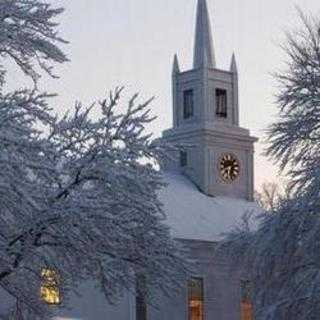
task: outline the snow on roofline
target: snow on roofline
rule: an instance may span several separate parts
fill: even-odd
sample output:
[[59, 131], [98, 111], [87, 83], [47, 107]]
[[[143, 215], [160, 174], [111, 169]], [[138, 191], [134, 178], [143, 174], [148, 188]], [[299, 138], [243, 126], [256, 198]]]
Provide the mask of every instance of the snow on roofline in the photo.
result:
[[223, 234], [229, 231], [237, 225], [241, 223], [243, 215], [248, 212], [253, 212], [256, 216], [262, 211], [256, 203], [243, 200], [223, 197], [210, 197], [200, 192], [194, 184], [187, 178], [180, 174], [172, 172], [166, 172], [164, 175], [164, 181], [169, 185], [159, 192], [159, 197], [164, 205], [164, 209], [167, 216], [167, 222], [171, 229], [173, 238], [217, 242], [223, 238]]

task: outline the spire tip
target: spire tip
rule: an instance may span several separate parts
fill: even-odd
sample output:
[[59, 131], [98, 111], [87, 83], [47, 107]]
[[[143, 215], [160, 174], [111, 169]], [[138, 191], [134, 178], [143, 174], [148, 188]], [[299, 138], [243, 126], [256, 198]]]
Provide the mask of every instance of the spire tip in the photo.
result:
[[174, 75], [178, 73], [180, 73], [180, 68], [177, 54], [174, 55], [173, 63], [172, 74]]
[[230, 66], [230, 71], [236, 74], [237, 73], [238, 73], [237, 65], [235, 55], [235, 53], [233, 53]]
[[208, 8], [206, 0], [198, 0], [197, 9], [196, 32], [195, 36], [194, 55], [194, 68], [206, 67], [211, 68], [216, 68], [216, 63], [213, 45], [210, 20], [209, 15]]

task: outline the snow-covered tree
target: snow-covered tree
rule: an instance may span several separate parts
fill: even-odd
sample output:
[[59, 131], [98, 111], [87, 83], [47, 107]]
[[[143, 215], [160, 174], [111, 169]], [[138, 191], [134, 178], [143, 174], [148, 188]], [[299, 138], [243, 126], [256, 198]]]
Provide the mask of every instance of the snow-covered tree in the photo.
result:
[[284, 48], [287, 55], [287, 66], [285, 70], [276, 74], [279, 84], [279, 91], [277, 95], [277, 102], [279, 109], [278, 119], [268, 130], [270, 144], [267, 150], [269, 157], [279, 163], [282, 170], [286, 173], [290, 183], [290, 192], [277, 205], [272, 211], [262, 215], [259, 226], [255, 229], [250, 228], [250, 221], [245, 219], [243, 226], [233, 231], [220, 248], [226, 250], [238, 261], [244, 262], [254, 284], [255, 320], [282, 320], [286, 319], [305, 320], [314, 320], [320, 318], [320, 165], [320, 19], [315, 17], [308, 17], [300, 12], [302, 24], [300, 28], [287, 34], [287, 40]]
[[[150, 100], [139, 104], [137, 94], [126, 105], [120, 105], [120, 96], [122, 89], [117, 89], [104, 99], [88, 107], [78, 104], [60, 119], [54, 115], [48, 104], [50, 95], [38, 92], [37, 85], [42, 70], [53, 76], [52, 65], [68, 60], [57, 45], [64, 41], [58, 37], [53, 19], [63, 11], [38, 0], [5, 0], [0, 2], [0, 57], [2, 61], [2, 89], [5, 85], [5, 69], [6, 61], [11, 58], [35, 84], [31, 90], [0, 92], [0, 287], [17, 303], [12, 315], [15, 319], [45, 319], [52, 310], [40, 298], [41, 288], [59, 290], [61, 306], [68, 303], [68, 293], [85, 280], [95, 281], [105, 295], [107, 300], [113, 302], [119, 297], [124, 289], [135, 289], [137, 275], [143, 275], [146, 283], [144, 295], [150, 301], [160, 293], [169, 294], [178, 289], [188, 272], [189, 265], [184, 258], [184, 250], [171, 238], [169, 229], [164, 222], [165, 216], [157, 194], [164, 185], [159, 165], [165, 157], [167, 146], [153, 141], [151, 136], [145, 132], [145, 127], [154, 119], [150, 114]], [[98, 118], [91, 117], [92, 112], [100, 114]], [[0, 302], [0, 315], [4, 306]]]
[[[59, 48], [57, 44], [66, 42], [59, 37], [56, 30], [57, 24], [53, 19], [63, 12], [63, 8], [54, 8], [44, 1], [34, 0], [1, 0], [0, 5], [0, 58], [9, 58], [13, 60], [21, 70], [35, 82], [39, 79], [42, 70], [54, 77], [52, 70], [52, 63], [62, 63], [68, 61], [65, 55]], [[5, 72], [5, 68], [1, 65], [1, 69], [2, 78]]]
[[263, 183], [260, 190], [255, 192], [255, 200], [260, 207], [267, 210], [274, 210], [276, 207], [281, 198], [282, 194], [280, 188], [280, 186], [274, 182], [267, 182]]

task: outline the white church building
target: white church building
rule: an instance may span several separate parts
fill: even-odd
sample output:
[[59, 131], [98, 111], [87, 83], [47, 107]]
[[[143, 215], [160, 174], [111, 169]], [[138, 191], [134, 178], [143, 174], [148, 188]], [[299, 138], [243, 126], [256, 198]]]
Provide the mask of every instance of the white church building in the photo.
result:
[[234, 271], [226, 260], [217, 260], [213, 254], [222, 234], [241, 222], [241, 217], [248, 211], [259, 210], [253, 201], [254, 185], [254, 143], [257, 139], [251, 136], [249, 131], [239, 126], [238, 74], [235, 56], [232, 56], [230, 70], [217, 69], [208, 9], [206, 0], [198, 0], [197, 9], [193, 68], [186, 71], [181, 71], [177, 56], [174, 59], [172, 74], [172, 101], [173, 127], [163, 132], [163, 138], [169, 142], [182, 144], [186, 146], [180, 153], [178, 162], [169, 164], [166, 169], [165, 178], [168, 185], [159, 195], [164, 205], [168, 224], [171, 228], [174, 238], [184, 243], [190, 250], [190, 256], [198, 262], [199, 268], [179, 296], [170, 299], [163, 298], [163, 303], [157, 308], [145, 306], [141, 300], [128, 293], [116, 306], [109, 305], [99, 291], [86, 283], [83, 287], [83, 296], [71, 297], [68, 309], [60, 312], [56, 319], [62, 320], [252, 320], [252, 307], [250, 299], [250, 282], [243, 273]]

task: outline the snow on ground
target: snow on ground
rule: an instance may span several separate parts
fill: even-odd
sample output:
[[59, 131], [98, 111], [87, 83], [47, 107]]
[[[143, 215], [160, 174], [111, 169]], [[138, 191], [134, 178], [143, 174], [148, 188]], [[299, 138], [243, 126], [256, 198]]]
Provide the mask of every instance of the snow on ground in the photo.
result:
[[218, 241], [222, 239], [222, 234], [228, 231], [233, 227], [241, 222], [241, 218], [247, 211], [253, 211], [256, 215], [261, 211], [256, 203], [250, 202], [244, 200], [221, 197], [209, 197], [200, 192], [192, 182], [182, 175], [177, 173], [166, 173], [164, 177], [168, 187], [163, 189], [159, 194], [160, 200], [163, 202], [167, 218], [168, 225], [172, 228], [172, 235], [177, 238], [210, 241]]

